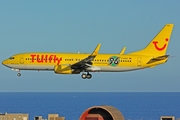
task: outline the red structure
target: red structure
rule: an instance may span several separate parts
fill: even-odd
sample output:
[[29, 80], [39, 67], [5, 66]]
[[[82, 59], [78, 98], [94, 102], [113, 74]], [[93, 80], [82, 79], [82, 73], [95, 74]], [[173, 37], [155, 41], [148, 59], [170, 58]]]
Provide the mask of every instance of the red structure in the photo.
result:
[[84, 111], [80, 117], [80, 119], [78, 120], [124, 120], [124, 118], [121, 112], [117, 109], [111, 106], [94, 106], [92, 107], [91, 107]]

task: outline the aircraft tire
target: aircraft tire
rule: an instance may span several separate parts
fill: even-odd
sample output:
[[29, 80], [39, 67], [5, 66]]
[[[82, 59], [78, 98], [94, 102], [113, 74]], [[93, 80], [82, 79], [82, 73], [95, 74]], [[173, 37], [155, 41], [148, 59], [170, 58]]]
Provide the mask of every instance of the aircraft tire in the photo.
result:
[[17, 76], [20, 77], [21, 75], [21, 73], [18, 73]]
[[87, 74], [84, 74], [84, 73], [80, 76], [84, 79], [88, 78], [87, 77]]
[[87, 76], [87, 79], [91, 79], [92, 77], [92, 75], [91, 74], [87, 74], [86, 78]]

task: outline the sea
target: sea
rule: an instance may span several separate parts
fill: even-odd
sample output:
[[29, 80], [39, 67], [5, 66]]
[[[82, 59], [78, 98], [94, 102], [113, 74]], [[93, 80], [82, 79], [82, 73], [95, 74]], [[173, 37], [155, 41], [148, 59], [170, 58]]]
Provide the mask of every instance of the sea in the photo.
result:
[[160, 116], [175, 116], [175, 118], [180, 118], [180, 93], [172, 92], [163, 93], [137, 92], [139, 93], [133, 92], [104, 92], [101, 93], [97, 92], [69, 92], [53, 92], [43, 93], [32, 92], [34, 93], [26, 92], [15, 92], [9, 93], [5, 92], [0, 94], [0, 113], [29, 113], [29, 120], [34, 120], [34, 116], [41, 116], [45, 119], [47, 119], [49, 114], [59, 114], [59, 116], [64, 116], [66, 120], [78, 120], [84, 111], [90, 107], [97, 106], [105, 105], [109, 105], [114, 107], [118, 109], [123, 115], [126, 120], [160, 120]]

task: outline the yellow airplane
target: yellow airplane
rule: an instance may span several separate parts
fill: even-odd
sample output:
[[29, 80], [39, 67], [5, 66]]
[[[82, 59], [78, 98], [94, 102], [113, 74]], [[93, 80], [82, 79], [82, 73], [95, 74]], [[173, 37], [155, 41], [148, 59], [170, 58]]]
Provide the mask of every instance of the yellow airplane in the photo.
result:
[[101, 44], [98, 44], [94, 51], [90, 54], [75, 53], [71, 53], [47, 52], [35, 52], [16, 54], [7, 59], [2, 62], [3, 65], [12, 69], [18, 72], [17, 76], [21, 76], [20, 71], [21, 70], [48, 70], [53, 71], [57, 74], [79, 74], [82, 72], [81, 78], [85, 79], [89, 79], [93, 76], [89, 73], [92, 72], [120, 72], [137, 70], [147, 68], [151, 68], [164, 63], [168, 60], [169, 55], [166, 55], [166, 51], [168, 47], [169, 41], [170, 43], [170, 38], [174, 24], [166, 24], [163, 28], [152, 40], [144, 49], [134, 52], [125, 55], [125, 51], [126, 47], [123, 48], [119, 54], [98, 54]]

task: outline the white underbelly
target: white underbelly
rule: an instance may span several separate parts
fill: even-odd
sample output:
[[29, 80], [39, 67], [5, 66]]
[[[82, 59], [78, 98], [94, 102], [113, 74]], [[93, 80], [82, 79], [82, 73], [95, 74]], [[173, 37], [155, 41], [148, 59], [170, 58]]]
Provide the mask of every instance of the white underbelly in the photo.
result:
[[11, 64], [7, 65], [7, 66], [14, 69], [25, 70], [54, 70], [54, 66], [50, 65], [52, 66], [48, 65], [50, 66], [44, 65], [46, 66], [42, 65], [31, 65], [17, 64]]
[[100, 70], [98, 71], [105, 72], [120, 72], [131, 71], [140, 69], [144, 69], [141, 67], [105, 67], [101, 66], [100, 68], [99, 66]]
[[[85, 69], [90, 72], [92, 72], [98, 71], [99, 72], [120, 72], [131, 71], [141, 69], [145, 69], [142, 67], [119, 67], [103, 66], [93, 66]], [[32, 65], [16, 64], [10, 64], [6, 66], [14, 69], [25, 70], [54, 70], [54, 66], [50, 65]]]

